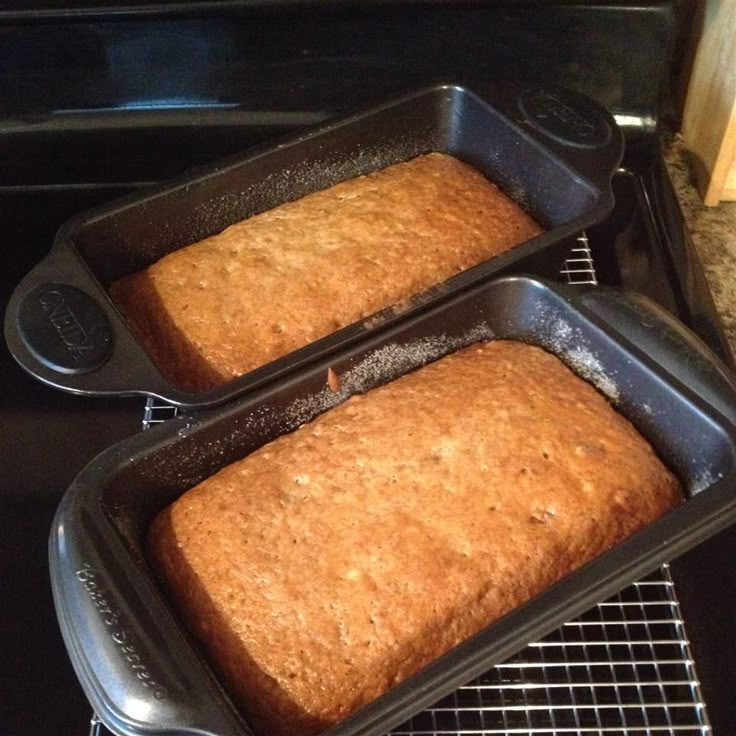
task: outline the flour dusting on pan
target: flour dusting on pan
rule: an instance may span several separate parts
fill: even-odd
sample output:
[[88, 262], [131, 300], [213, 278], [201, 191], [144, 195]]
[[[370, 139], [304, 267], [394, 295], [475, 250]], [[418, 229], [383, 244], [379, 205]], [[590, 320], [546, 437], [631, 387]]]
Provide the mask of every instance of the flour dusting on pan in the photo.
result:
[[385, 383], [441, 357], [473, 343], [493, 339], [494, 335], [486, 323], [481, 323], [459, 336], [451, 337], [440, 335], [417, 339], [403, 344], [391, 343], [367, 354], [357, 365], [342, 373], [336, 371], [339, 375], [340, 389], [334, 392], [328, 385], [317, 393], [294, 400], [286, 409], [286, 416], [296, 425], [304, 424], [319, 414], [341, 403], [353, 394], [362, 393], [378, 385]]
[[605, 367], [595, 352], [591, 350], [583, 332], [579, 327], [574, 327], [568, 322], [555, 314], [550, 314], [545, 310], [536, 315], [536, 328], [540, 344], [558, 357], [579, 376], [593, 385], [615, 404], [620, 400], [620, 389], [610, 372]]
[[578, 375], [595, 386], [615, 404], [619, 399], [620, 395], [618, 386], [608, 374], [598, 358], [588, 349], [582, 346], [566, 352], [561, 357]]

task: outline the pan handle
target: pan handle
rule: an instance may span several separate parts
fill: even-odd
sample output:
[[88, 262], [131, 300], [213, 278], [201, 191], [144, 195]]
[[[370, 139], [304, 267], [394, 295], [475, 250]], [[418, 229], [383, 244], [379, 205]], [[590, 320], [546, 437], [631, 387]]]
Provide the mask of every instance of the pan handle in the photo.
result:
[[101, 285], [86, 268], [74, 249], [66, 242], [58, 240], [51, 251], [23, 280], [13, 292], [5, 314], [5, 339], [14, 358], [29, 373], [48, 385], [78, 394], [115, 395], [130, 395], [144, 392], [159, 395], [172, 394], [172, 388], [133, 337]]
[[522, 85], [511, 83], [474, 81], [468, 83], [468, 89], [478, 93], [516, 125], [517, 133], [535, 140], [597, 188], [601, 201], [596, 217], [602, 217], [601, 213], [613, 207], [613, 198], [610, 192], [610, 179], [622, 160], [624, 145], [623, 135], [614, 117], [599, 103], [576, 91], [558, 86]]
[[676, 380], [688, 387], [702, 399], [722, 413], [731, 422], [736, 424], [736, 376], [699, 337], [667, 311], [650, 299], [638, 293], [605, 287], [597, 287], [580, 292], [568, 291], [569, 299], [578, 309], [606, 325], [606, 330], [616, 332], [622, 342], [627, 342], [659, 364]]
[[610, 177], [622, 158], [624, 145], [623, 136], [612, 115], [603, 107], [589, 98], [572, 90], [558, 87], [527, 87], [519, 91], [516, 102], [516, 120], [530, 133], [534, 135], [546, 146], [556, 151], [571, 165], [604, 190], [609, 184]]
[[[58, 620], [71, 661], [87, 697], [101, 721], [116, 733], [134, 736], [178, 733], [214, 736], [252, 736], [252, 732], [240, 718], [209, 671], [194, 653], [182, 630], [151, 585], [129, 560], [130, 554], [99, 510], [83, 502], [95, 489], [83, 481], [84, 471], [62, 500], [53, 525], [49, 546], [51, 581]], [[64, 531], [72, 528], [85, 531], [75, 534]]]

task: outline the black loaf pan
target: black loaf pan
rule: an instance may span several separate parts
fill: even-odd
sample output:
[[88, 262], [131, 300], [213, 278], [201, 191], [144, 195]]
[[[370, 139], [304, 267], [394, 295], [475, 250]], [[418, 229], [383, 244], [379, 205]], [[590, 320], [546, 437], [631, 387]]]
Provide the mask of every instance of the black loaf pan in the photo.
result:
[[[584, 290], [525, 277], [507, 277], [476, 286], [399, 324], [223, 407], [171, 420], [104, 452], [80, 474], [61, 502], [50, 539], [50, 564], [55, 603], [63, 635], [79, 679], [98, 715], [113, 732], [130, 736], [198, 735], [234, 736], [250, 733], [166, 600], [144, 558], [141, 539], [155, 514], [194, 484], [354, 393], [369, 389], [463, 345], [492, 336], [519, 339], [547, 347], [611, 396], [619, 411], [629, 417], [681, 479], [688, 495], [680, 507], [484, 630], [328, 732], [332, 736], [378, 736], [543, 635], [736, 520], [736, 388], [730, 374], [690, 331], [643, 297], [603, 288]], [[329, 366], [342, 378], [340, 393], [333, 393], [326, 384]]]
[[[435, 300], [485, 278], [515, 270], [551, 276], [559, 272], [567, 252], [565, 238], [602, 219], [613, 208], [610, 180], [622, 154], [622, 138], [613, 118], [596, 104], [568, 90], [495, 86], [476, 91], [455, 85], [440, 85], [410, 95], [303, 136], [198, 171], [170, 185], [76, 217], [60, 229], [50, 253], [17, 288], [6, 311], [5, 334], [12, 353], [23, 367], [46, 384], [81, 394], [150, 394], [180, 406], [201, 407], [218, 404], [365, 336], [380, 323], [389, 324]], [[430, 151], [443, 151], [469, 162], [501, 187], [547, 229], [547, 233], [451, 279], [412, 300], [402, 316], [390, 308], [212, 390], [196, 393], [179, 390], [159, 373], [108, 298], [106, 290], [114, 280], [144, 268], [170, 252], [217, 232], [240, 220], [306, 194]]]

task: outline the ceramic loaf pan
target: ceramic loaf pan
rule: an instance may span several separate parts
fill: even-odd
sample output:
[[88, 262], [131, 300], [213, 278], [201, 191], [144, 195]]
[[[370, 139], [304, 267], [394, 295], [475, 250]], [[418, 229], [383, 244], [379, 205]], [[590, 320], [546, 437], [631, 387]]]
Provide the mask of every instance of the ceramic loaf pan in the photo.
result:
[[[5, 334], [12, 353], [24, 368], [45, 383], [74, 393], [108, 395], [150, 394], [180, 406], [203, 407], [221, 403], [366, 336], [370, 332], [482, 280], [515, 270], [552, 276], [558, 272], [567, 254], [566, 238], [603, 218], [614, 205], [609, 181], [622, 155], [622, 138], [613, 118], [595, 103], [566, 90], [500, 86], [477, 88], [440, 84], [278, 145], [228, 160], [149, 193], [137, 195], [72, 219], [60, 230], [49, 254], [17, 288], [6, 311]], [[546, 232], [508, 252], [464, 272], [411, 300], [401, 315], [389, 308], [214, 389], [197, 393], [180, 390], [160, 375], [105, 292], [116, 279], [144, 268], [170, 252], [217, 233], [233, 223], [309, 193], [431, 151], [443, 151], [468, 162], [494, 181], [545, 227]]]
[[[104, 452], [79, 475], [60, 504], [50, 539], [50, 565], [55, 603], [64, 639], [83, 688], [101, 719], [114, 733], [135, 736], [195, 735], [202, 736], [242, 736], [250, 732], [168, 603], [145, 560], [142, 545], [145, 531], [156, 513], [201, 480], [355, 393], [370, 389], [471, 342], [492, 337], [518, 339], [547, 347], [609, 396], [619, 411], [631, 420], [681, 479], [687, 498], [681, 506], [471, 638], [330, 731], [329, 736], [378, 736], [550, 631], [736, 520], [736, 387], [729, 373], [692, 333], [644, 297], [604, 288], [583, 290], [523, 277], [508, 277], [475, 286], [355, 345], [338, 351], [223, 407], [169, 421]], [[340, 376], [341, 388], [336, 394], [327, 385], [328, 367]]]

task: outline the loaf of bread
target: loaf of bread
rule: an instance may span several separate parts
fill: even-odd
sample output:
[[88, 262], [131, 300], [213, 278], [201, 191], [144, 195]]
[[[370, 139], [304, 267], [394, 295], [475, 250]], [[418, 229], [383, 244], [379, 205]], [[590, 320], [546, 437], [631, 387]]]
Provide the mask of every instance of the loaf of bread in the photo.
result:
[[346, 402], [226, 468], [188, 492], [157, 516], [147, 535], [149, 557], [179, 611], [260, 736], [308, 736], [330, 727], [481, 629], [678, 504], [681, 487], [640, 434], [598, 392], [543, 349], [511, 341], [494, 341], [465, 349]]
[[148, 268], [112, 284], [110, 294], [140, 342], [165, 376], [182, 388], [195, 391], [210, 389], [289, 353], [339, 329], [403, 301], [541, 233], [541, 228], [512, 201], [476, 170], [449, 155], [433, 153], [331, 187], [239, 222], [221, 233], [174, 252]]

